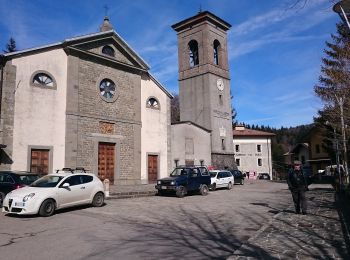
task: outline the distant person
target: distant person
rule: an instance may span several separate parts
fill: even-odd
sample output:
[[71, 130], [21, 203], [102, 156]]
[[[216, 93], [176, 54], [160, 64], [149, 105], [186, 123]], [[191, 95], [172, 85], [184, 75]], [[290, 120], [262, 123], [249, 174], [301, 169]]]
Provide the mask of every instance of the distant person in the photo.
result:
[[288, 186], [290, 191], [291, 191], [295, 208], [296, 214], [300, 214], [300, 210], [303, 215], [307, 215], [307, 203], [305, 195], [306, 190], [308, 190], [307, 187], [307, 183], [303, 174], [300, 161], [295, 161], [293, 166], [294, 167], [289, 170], [287, 180]]

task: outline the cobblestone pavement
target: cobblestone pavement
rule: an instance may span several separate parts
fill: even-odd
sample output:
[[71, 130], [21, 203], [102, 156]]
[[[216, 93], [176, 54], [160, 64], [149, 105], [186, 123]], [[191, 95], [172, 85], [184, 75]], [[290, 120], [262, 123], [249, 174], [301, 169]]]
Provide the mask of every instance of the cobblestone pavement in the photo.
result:
[[276, 215], [269, 223], [264, 226], [235, 252], [229, 259], [350, 259], [345, 241], [348, 241], [349, 234], [347, 230], [340, 219], [335, 203], [335, 194], [330, 185], [311, 185], [313, 186], [307, 194], [308, 204], [308, 215], [299, 215], [294, 213], [293, 208], [290, 208]]

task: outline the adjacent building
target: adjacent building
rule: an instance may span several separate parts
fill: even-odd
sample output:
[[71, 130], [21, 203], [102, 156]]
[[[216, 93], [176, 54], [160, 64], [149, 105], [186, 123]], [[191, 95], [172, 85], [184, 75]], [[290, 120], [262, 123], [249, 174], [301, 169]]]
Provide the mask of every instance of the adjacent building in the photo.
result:
[[243, 172], [249, 172], [253, 177], [257, 177], [261, 173], [268, 173], [272, 179], [272, 163], [271, 142], [271, 138], [275, 136], [275, 134], [257, 130], [247, 129], [243, 126], [236, 126], [233, 132], [233, 143], [235, 154], [235, 161], [238, 168]]

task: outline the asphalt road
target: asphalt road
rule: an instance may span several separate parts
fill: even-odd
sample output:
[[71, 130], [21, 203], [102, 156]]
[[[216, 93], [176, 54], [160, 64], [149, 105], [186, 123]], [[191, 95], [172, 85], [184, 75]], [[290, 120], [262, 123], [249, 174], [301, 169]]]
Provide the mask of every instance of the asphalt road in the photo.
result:
[[219, 190], [210, 192], [208, 196], [194, 195], [180, 199], [172, 196], [162, 197], [157, 196], [117, 200], [107, 200], [105, 206], [100, 208], [82, 207], [61, 211], [49, 218], [37, 217], [19, 217], [0, 214], [0, 259], [105, 259], [224, 259], [228, 257], [278, 212], [285, 209], [293, 203], [286, 184], [263, 181], [247, 183], [243, 186], [237, 185], [231, 190]]

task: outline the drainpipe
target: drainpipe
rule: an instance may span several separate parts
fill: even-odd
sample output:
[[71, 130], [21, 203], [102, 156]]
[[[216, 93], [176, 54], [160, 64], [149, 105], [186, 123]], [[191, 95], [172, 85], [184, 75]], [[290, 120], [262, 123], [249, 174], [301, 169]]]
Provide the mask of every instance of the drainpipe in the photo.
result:
[[272, 181], [273, 177], [272, 174], [273, 176], [273, 174], [271, 170], [271, 166], [270, 162], [272, 162], [272, 158], [270, 161], [270, 152], [269, 141], [269, 137], [267, 137], [267, 143], [268, 157], [268, 161], [269, 173]]

